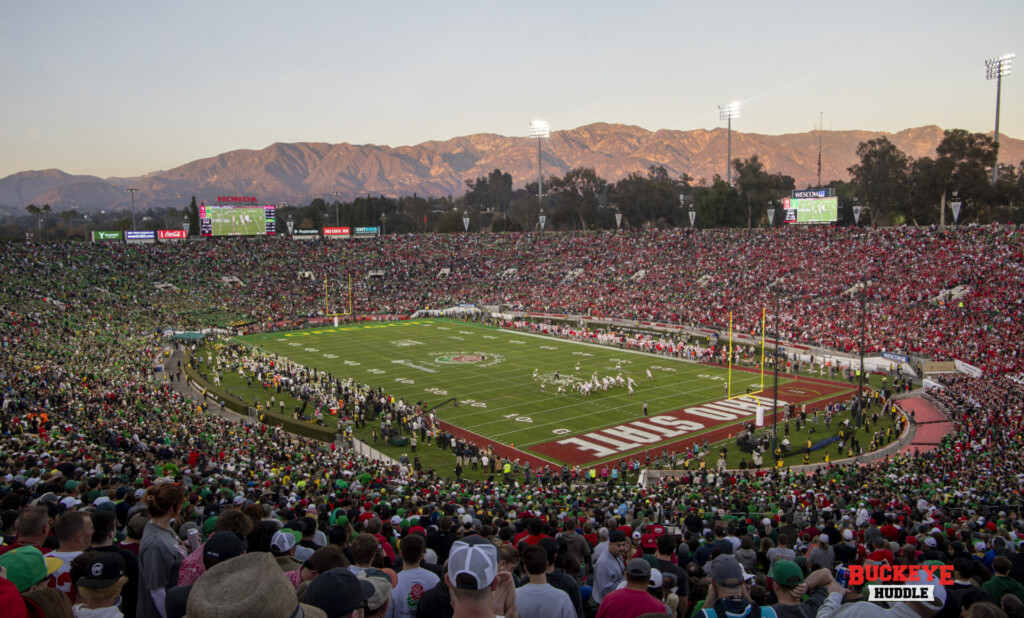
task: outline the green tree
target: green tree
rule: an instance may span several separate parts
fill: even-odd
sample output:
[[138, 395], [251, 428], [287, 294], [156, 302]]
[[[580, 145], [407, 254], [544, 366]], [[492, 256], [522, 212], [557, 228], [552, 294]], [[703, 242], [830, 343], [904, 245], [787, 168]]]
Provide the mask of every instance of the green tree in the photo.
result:
[[914, 215], [924, 216], [923, 209], [929, 207], [934, 210], [937, 202], [939, 208], [937, 220], [944, 225], [946, 218], [946, 202], [955, 190], [962, 205], [960, 221], [971, 218], [977, 221], [989, 218], [997, 194], [989, 183], [992, 167], [997, 161], [997, 146], [991, 137], [978, 133], [973, 134], [963, 129], [945, 130], [943, 139], [937, 147], [935, 160], [925, 157], [915, 161], [911, 167], [912, 198]]
[[693, 206], [696, 213], [695, 227], [700, 228], [737, 227], [742, 226], [745, 213], [743, 209], [739, 207], [738, 191], [717, 174], [713, 178], [711, 186], [702, 185], [695, 188], [693, 192]]
[[733, 160], [733, 167], [736, 172], [735, 183], [739, 193], [739, 201], [746, 206], [747, 213], [746, 222], [748, 228], [753, 226], [755, 210], [759, 213], [757, 219], [761, 221], [762, 215], [766, 217], [766, 212], [769, 205], [779, 198], [782, 194], [795, 188], [795, 182], [793, 178], [782, 174], [771, 174], [767, 172], [756, 154], [748, 159], [742, 160], [738, 158]]
[[894, 213], [902, 213], [908, 203], [910, 187], [910, 159], [884, 136], [858, 144], [856, 153], [861, 161], [847, 169], [857, 187], [857, 193], [862, 205], [870, 208], [872, 221], [884, 225], [890, 222]]
[[558, 205], [553, 214], [553, 219], [561, 228], [574, 227], [578, 220], [580, 229], [586, 230], [598, 224], [600, 196], [604, 194], [608, 182], [597, 175], [593, 168], [575, 168], [566, 173], [563, 178], [553, 177], [549, 180], [550, 192]]
[[37, 232], [38, 236], [37, 241], [42, 239], [41, 238], [42, 233], [41, 228], [41, 217], [40, 217], [42, 210], [37, 206], [33, 204], [30, 204], [25, 207], [25, 209], [31, 216], [35, 218], [37, 225]]
[[198, 235], [200, 230], [199, 211], [195, 196], [193, 195], [187, 210], [190, 229], [190, 234], [194, 234]]
[[468, 190], [464, 197], [465, 203], [471, 206], [481, 206], [488, 210], [499, 212], [506, 212], [510, 206], [513, 198], [513, 180], [511, 174], [503, 172], [499, 169], [495, 169], [485, 177], [479, 177], [475, 180], [469, 180], [465, 182]]

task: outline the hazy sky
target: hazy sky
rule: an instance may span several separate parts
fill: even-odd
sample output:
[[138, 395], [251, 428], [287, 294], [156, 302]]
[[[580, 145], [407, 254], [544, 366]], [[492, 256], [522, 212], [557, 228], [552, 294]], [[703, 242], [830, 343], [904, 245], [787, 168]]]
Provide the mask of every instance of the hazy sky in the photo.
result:
[[[243, 1], [109, 2], [3, 0], [0, 15], [0, 177], [22, 170], [56, 168], [75, 174], [132, 177], [238, 148], [260, 149], [276, 142], [310, 141], [400, 146], [480, 132], [526, 136], [530, 120], [543, 118], [557, 131], [600, 121], [679, 130], [720, 127], [716, 105], [735, 100], [744, 102], [736, 131], [776, 134], [814, 130], [823, 111], [825, 129], [897, 130], [930, 124], [986, 132], [993, 131], [996, 85], [985, 80], [985, 59], [1023, 50], [1024, 0], [809, 2], [566, 1], [528, 2], [280, 2]], [[1024, 139], [1024, 65], [1003, 82], [1001, 133]]]

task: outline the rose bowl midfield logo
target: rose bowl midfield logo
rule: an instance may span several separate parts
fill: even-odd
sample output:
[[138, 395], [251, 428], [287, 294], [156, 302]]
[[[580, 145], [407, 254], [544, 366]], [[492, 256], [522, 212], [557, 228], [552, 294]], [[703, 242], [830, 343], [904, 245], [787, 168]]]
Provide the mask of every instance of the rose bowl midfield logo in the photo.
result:
[[434, 358], [434, 362], [440, 364], [454, 365], [463, 364], [472, 365], [480, 367], [488, 367], [503, 362], [505, 358], [500, 355], [494, 354], [488, 354], [480, 352], [454, 352], [446, 354], [440, 355]]

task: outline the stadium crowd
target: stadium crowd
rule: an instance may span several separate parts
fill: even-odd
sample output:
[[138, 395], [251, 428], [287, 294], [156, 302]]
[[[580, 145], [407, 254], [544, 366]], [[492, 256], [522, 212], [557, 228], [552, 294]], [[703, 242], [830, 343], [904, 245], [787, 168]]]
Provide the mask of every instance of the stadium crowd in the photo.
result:
[[[842, 229], [804, 228], [767, 233], [743, 231], [398, 237], [363, 244], [295, 243], [280, 239], [149, 245], [11, 245], [0, 254], [0, 425], [4, 435], [0, 450], [0, 607], [11, 616], [514, 616], [727, 616], [1022, 615], [1024, 594], [1024, 440], [1024, 387], [1020, 381], [1021, 237], [1016, 227], [949, 230], [887, 229], [856, 236]], [[421, 307], [472, 301], [529, 309], [666, 321], [720, 328], [728, 310], [753, 333], [780, 277], [797, 295], [781, 301], [785, 338], [844, 349], [855, 348], [860, 319], [845, 293], [867, 273], [872, 310], [871, 347], [965, 360], [985, 370], [984, 378], [949, 377], [930, 395], [948, 415], [953, 427], [934, 452], [894, 456], [863, 466], [831, 465], [810, 474], [775, 469], [695, 471], [646, 489], [610, 482], [580, 484], [555, 474], [543, 485], [443, 478], [432, 470], [371, 460], [261, 424], [228, 421], [152, 374], [165, 328], [204, 327], [221, 318], [269, 323], [316, 315], [326, 273], [340, 299], [346, 271], [355, 275], [355, 312], [407, 314]], [[952, 566], [952, 584], [923, 576], [937, 601], [895, 603], [891, 609], [866, 601], [869, 585], [835, 581], [841, 566], [937, 564]], [[951, 302], [931, 300], [956, 286], [969, 286], [965, 295]], [[384, 270], [383, 280], [365, 282], [367, 270]], [[227, 285], [219, 278], [231, 275], [244, 285]], [[179, 288], [160, 292], [157, 281]], [[320, 382], [321, 389], [351, 386]]]

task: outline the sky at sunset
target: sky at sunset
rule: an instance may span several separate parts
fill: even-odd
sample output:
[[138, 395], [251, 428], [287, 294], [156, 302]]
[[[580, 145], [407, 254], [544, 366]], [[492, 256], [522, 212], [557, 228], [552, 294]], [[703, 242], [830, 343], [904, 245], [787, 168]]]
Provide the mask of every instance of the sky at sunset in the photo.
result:
[[[685, 130], [723, 126], [716, 106], [736, 100], [743, 104], [734, 131], [776, 134], [815, 131], [822, 111], [825, 129], [894, 131], [931, 124], [988, 133], [994, 129], [996, 84], [985, 79], [985, 59], [1023, 50], [1024, 3], [1019, 0], [843, 2], [583, 2], [240, 2], [9, 2], [0, 3], [0, 177], [24, 170], [58, 168], [73, 174], [130, 177], [240, 148], [259, 149], [276, 142], [306, 141], [400, 146], [476, 133], [526, 136], [531, 119], [546, 119], [554, 131], [599, 122]], [[1001, 134], [1024, 139], [1024, 66], [1003, 80]]]

